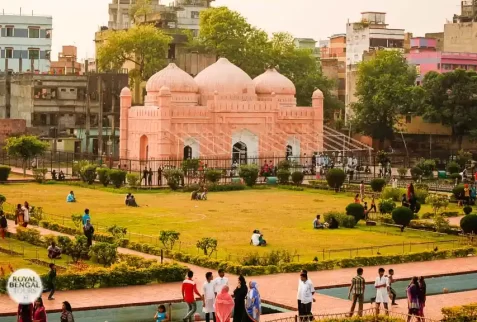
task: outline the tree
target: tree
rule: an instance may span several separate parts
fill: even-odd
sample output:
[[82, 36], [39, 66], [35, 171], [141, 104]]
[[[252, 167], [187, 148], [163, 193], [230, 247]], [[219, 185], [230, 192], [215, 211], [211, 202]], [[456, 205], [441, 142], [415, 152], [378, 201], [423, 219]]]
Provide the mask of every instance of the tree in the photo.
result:
[[373, 59], [360, 63], [358, 67], [358, 75], [355, 94], [358, 100], [353, 106], [355, 114], [354, 123], [358, 130], [378, 140], [382, 149], [385, 139], [393, 139], [395, 127], [399, 122], [401, 115], [414, 109], [415, 103], [417, 99], [419, 90], [414, 85], [416, 78], [416, 70], [409, 67], [403, 54], [397, 51], [378, 51], [376, 55]]
[[418, 113], [423, 116], [424, 120], [431, 122], [437, 122], [451, 127], [453, 136], [457, 141], [460, 149], [462, 145], [462, 140], [464, 135], [473, 135], [477, 121], [477, 73], [474, 71], [467, 71], [459, 69], [446, 73], [440, 74], [436, 72], [430, 72], [426, 74], [423, 81], [424, 97], [424, 103], [422, 107], [418, 109]]
[[197, 248], [202, 250], [207, 257], [208, 254], [209, 258], [213, 253], [215, 251], [216, 253], [217, 249], [217, 240], [213, 238], [206, 237], [197, 241], [196, 246]]
[[130, 19], [134, 22], [135, 22], [139, 19], [138, 18], [142, 17], [144, 18], [144, 22], [146, 22], [147, 15], [153, 12], [153, 9], [151, 5], [151, 0], [136, 0], [136, 2], [135, 3], [131, 5], [129, 12]]
[[35, 136], [27, 135], [23, 135], [19, 137], [11, 137], [6, 139], [5, 142], [6, 143], [4, 148], [9, 156], [14, 157], [21, 158], [24, 177], [26, 174], [26, 169], [28, 160], [35, 158], [42, 155], [48, 148], [49, 144], [40, 140]]
[[180, 235], [180, 233], [176, 231], [170, 230], [165, 231], [161, 230], [160, 233], [159, 239], [163, 245], [166, 249], [172, 250], [175, 244], [179, 239]]
[[437, 194], [430, 194], [426, 199], [426, 204], [430, 204], [434, 211], [434, 214], [436, 217], [440, 209], [444, 209], [448, 206], [449, 202], [448, 197], [446, 196], [441, 196]]
[[97, 242], [92, 245], [89, 252], [89, 256], [99, 263], [102, 263], [106, 267], [110, 266], [117, 261], [118, 254], [117, 251], [117, 245], [104, 242]]
[[105, 43], [99, 47], [97, 60], [99, 69], [103, 71], [118, 70], [122, 67], [125, 62], [131, 62], [135, 64], [135, 68], [130, 71], [130, 76], [136, 85], [147, 79], [166, 65], [166, 61], [168, 46], [172, 38], [152, 25], [136, 25], [127, 30], [116, 31], [112, 31]]

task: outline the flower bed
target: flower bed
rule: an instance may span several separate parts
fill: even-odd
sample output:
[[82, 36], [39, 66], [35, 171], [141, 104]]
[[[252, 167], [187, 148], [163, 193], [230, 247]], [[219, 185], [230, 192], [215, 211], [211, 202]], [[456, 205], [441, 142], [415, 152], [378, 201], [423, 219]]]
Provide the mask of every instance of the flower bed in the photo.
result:
[[451, 307], [444, 307], [441, 311], [444, 317], [443, 321], [450, 322], [477, 321], [477, 303], [472, 303], [470, 304], [461, 306]]

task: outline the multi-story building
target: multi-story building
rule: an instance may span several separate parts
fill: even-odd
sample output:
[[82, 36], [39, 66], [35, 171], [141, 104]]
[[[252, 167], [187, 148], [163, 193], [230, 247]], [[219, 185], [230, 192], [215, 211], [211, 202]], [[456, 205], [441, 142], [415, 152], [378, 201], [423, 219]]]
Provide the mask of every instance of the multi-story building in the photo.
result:
[[477, 53], [477, 41], [475, 41], [475, 36], [477, 33], [477, 0], [465, 0], [461, 2], [461, 15], [454, 15], [453, 23], [448, 23], [444, 25], [444, 51], [449, 52]]
[[[328, 78], [336, 80], [337, 84], [337, 89], [336, 94], [339, 100], [341, 100], [344, 104], [346, 93], [346, 34], [335, 34], [330, 37], [328, 46], [321, 47], [321, 59], [322, 71]], [[336, 77], [331, 77], [331, 73], [336, 73]], [[330, 71], [330, 68], [336, 69], [336, 71]]]
[[294, 41], [295, 47], [302, 49], [306, 49], [311, 50], [313, 55], [316, 59], [319, 64], [320, 61], [320, 50], [319, 46], [317, 49], [316, 45], [317, 41], [311, 38], [295, 38]]
[[58, 55], [58, 61], [51, 61], [50, 70], [50, 74], [60, 74], [64, 75], [71, 74], [81, 74], [81, 64], [77, 60], [77, 46], [62, 46], [62, 51]]
[[[121, 30], [130, 28], [132, 25], [132, 21], [130, 13], [131, 9], [136, 5], [136, 0], [111, 0], [108, 10], [109, 15], [108, 28], [115, 30]], [[163, 5], [161, 5], [159, 0], [150, 0], [149, 4], [145, 2], [144, 6], [148, 6], [148, 8], [143, 8], [143, 11], [146, 12], [150, 10], [150, 12], [158, 12]]]
[[96, 66], [96, 62], [95, 58], [88, 58], [86, 59], [82, 59], [81, 62], [81, 74], [84, 74], [88, 72], [96, 72], [97, 68]]
[[13, 72], [32, 71], [39, 73], [48, 73], [50, 70], [50, 57], [52, 41], [52, 17], [45, 16], [25, 15], [6, 15], [0, 15], [0, 71], [4, 71], [7, 69]]
[[356, 69], [357, 65], [365, 59], [367, 53], [379, 50], [397, 50], [404, 51], [404, 29], [390, 29], [386, 23], [386, 13], [380, 12], [363, 12], [361, 15], [361, 21], [352, 23], [347, 23], [346, 42], [347, 40], [346, 53], [346, 99], [345, 121], [349, 120], [352, 115], [351, 105], [356, 101], [355, 95]]

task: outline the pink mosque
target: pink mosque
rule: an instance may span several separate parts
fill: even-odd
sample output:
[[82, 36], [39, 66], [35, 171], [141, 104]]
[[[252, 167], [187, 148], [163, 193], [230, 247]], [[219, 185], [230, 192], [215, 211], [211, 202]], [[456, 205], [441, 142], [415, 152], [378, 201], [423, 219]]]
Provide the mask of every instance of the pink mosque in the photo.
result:
[[274, 69], [270, 69], [254, 79], [223, 57], [216, 62], [202, 71], [194, 78], [174, 64], [170, 64], [147, 80], [146, 89], [147, 93], [144, 106], [132, 106], [131, 92], [127, 87], [121, 91], [120, 112], [120, 159], [145, 161], [160, 160], [176, 160], [192, 158], [228, 158], [241, 164], [251, 162], [256, 158], [312, 156], [314, 152], [323, 151], [323, 94], [318, 88], [312, 95], [312, 107], [296, 107], [296, 90], [293, 83]]

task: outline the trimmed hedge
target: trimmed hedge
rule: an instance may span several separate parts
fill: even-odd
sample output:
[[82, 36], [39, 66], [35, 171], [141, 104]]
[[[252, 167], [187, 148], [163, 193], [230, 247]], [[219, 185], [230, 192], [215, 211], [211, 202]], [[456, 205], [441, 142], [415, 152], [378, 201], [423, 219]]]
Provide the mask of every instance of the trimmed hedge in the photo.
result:
[[[245, 190], [246, 186], [244, 184], [238, 183], [233, 183], [229, 184], [208, 184], [204, 186], [207, 188], [208, 192], [219, 192], [232, 191], [236, 191]], [[199, 184], [192, 184], [182, 188], [183, 193], [184, 192], [190, 192], [199, 190], [200, 188]]]
[[348, 216], [352, 216], [354, 217], [356, 222], [358, 222], [363, 219], [365, 218], [365, 213], [363, 205], [356, 203], [350, 203], [346, 208], [346, 213]]
[[1, 165], [0, 166], [0, 181], [7, 181], [10, 173], [11, 172], [11, 168], [9, 166]]
[[469, 234], [477, 234], [477, 214], [471, 214], [463, 217], [460, 221], [460, 226], [464, 232], [464, 233]]
[[464, 306], [446, 307], [442, 308], [441, 312], [444, 317], [443, 321], [450, 322], [454, 322], [477, 321], [477, 303], [470, 303], [472, 304], [462, 305]]
[[[436, 227], [434, 223], [435, 222], [423, 220], [411, 220], [410, 225], [409, 223], [408, 228], [430, 231], [434, 232], [436, 231]], [[452, 235], [459, 235], [461, 231], [460, 227], [456, 225], [449, 225], [449, 229], [445, 231], [444, 232], [444, 233]]]
[[328, 171], [326, 175], [326, 180], [330, 188], [336, 189], [338, 190], [343, 184], [345, 180], [346, 176], [345, 172], [342, 169], [334, 168]]
[[370, 185], [373, 191], [376, 192], [381, 192], [385, 186], [386, 185], [386, 181], [384, 179], [380, 178], [376, 178], [371, 180]]

